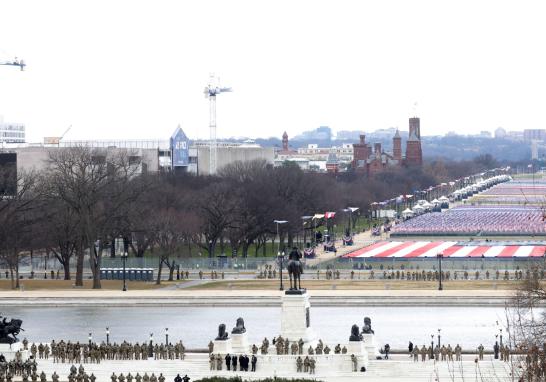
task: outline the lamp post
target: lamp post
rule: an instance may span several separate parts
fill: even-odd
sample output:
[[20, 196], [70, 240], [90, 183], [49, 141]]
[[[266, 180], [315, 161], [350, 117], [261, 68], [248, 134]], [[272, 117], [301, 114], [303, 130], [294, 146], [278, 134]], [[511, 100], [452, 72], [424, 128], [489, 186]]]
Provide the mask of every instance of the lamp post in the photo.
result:
[[443, 290], [442, 281], [442, 265], [443, 253], [442, 255], [441, 253], [437, 255], [438, 260], [439, 264], [439, 285], [438, 290], [441, 291]]
[[500, 346], [504, 345], [503, 344], [502, 329], [503, 328], [498, 329], [500, 330]]
[[433, 360], [434, 358], [434, 334], [431, 334], [431, 348], [430, 359]]
[[168, 328], [165, 328], [165, 335], [166, 341], [166, 345], [167, 347], [169, 343], [168, 336]]
[[285, 253], [284, 250], [282, 253], [278, 253], [278, 254], [277, 258], [280, 266], [280, 273], [279, 271], [280, 277], [280, 286], [279, 290], [282, 291], [284, 290], [283, 283], [283, 279], [282, 275], [283, 265]]
[[441, 346], [441, 337], [440, 335], [441, 329], [438, 329], [438, 348], [442, 347]]
[[150, 333], [149, 341], [148, 352], [148, 356], [149, 358], [153, 358], [153, 333]]
[[128, 253], [124, 251], [121, 254], [123, 265], [123, 287], [122, 291], [127, 291], [126, 280], [126, 262], [128, 254]]
[[109, 336], [110, 334], [109, 327], [106, 327], [106, 342], [108, 346], [109, 344]]
[[88, 341], [90, 347], [92, 343], [92, 334], [91, 331], [88, 335]]
[[283, 256], [281, 258], [280, 244], [281, 246], [280, 240], [279, 225], [288, 223], [288, 221], [284, 220], [273, 220], [276, 225], [277, 235], [279, 240], [278, 245], [277, 259], [280, 260], [280, 291], [284, 290], [283, 286], [282, 271], [282, 267], [283, 265], [282, 260], [284, 260], [284, 253], [283, 251]]

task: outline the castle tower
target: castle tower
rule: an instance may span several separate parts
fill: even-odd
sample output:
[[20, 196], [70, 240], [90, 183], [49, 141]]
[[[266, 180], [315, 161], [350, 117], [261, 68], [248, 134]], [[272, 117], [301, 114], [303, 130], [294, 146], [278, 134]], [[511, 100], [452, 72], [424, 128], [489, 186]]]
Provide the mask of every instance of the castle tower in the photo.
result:
[[365, 135], [361, 134], [360, 137], [360, 142], [353, 144], [353, 159], [352, 166], [356, 171], [361, 172], [366, 172], [366, 162], [368, 159], [371, 151], [365, 141]]
[[409, 118], [409, 134], [411, 137], [412, 133], [413, 131], [418, 139], [420, 140], [420, 119], [417, 117], [412, 117], [414, 118]]
[[286, 132], [287, 131], [285, 131], [282, 137], [283, 152], [284, 151], [288, 151], [288, 136]]
[[405, 164], [408, 166], [422, 166], [422, 151], [420, 137], [420, 123], [419, 118], [415, 117], [409, 119], [409, 136], [406, 147], [406, 157]]
[[393, 138], [393, 157], [394, 159], [399, 161], [399, 164], [402, 159], [401, 137], [399, 133], [398, 128]]

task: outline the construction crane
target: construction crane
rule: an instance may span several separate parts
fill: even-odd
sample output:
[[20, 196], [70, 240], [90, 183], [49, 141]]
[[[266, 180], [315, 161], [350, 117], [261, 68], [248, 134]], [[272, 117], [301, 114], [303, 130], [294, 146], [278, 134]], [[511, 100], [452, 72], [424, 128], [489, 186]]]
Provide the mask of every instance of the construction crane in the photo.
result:
[[20, 70], [23, 71], [25, 66], [26, 66], [25, 62], [22, 60], [18, 60], [17, 57], [13, 60], [9, 61], [0, 61], [0, 65], [7, 66], [16, 66], [20, 67]]
[[228, 92], [232, 92], [232, 88], [219, 86], [219, 80], [212, 73], [209, 78], [209, 84], [204, 90], [205, 97], [209, 99], [210, 113], [210, 120], [209, 124], [210, 132], [210, 149], [209, 170], [209, 174], [212, 175], [216, 173], [217, 169], [217, 137], [216, 114], [216, 96], [221, 93]]

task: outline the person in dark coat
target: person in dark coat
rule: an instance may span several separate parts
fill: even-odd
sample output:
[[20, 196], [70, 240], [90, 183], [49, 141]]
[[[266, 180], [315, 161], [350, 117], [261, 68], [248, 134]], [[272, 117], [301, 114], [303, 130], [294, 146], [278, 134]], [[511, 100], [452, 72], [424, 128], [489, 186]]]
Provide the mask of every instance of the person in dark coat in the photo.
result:
[[499, 357], [499, 350], [500, 348], [498, 342], [496, 341], [493, 349], [494, 351], [494, 359], [498, 359]]
[[257, 357], [254, 355], [252, 355], [251, 362], [251, 371], [253, 372], [257, 371], [256, 370]]
[[174, 382], [182, 382], [182, 379], [180, 375], [178, 373], [177, 375], [174, 379]]
[[190, 377], [189, 377], [186, 375], [182, 378], [183, 382], [188, 382], [190, 381]]
[[232, 363], [232, 367], [233, 371], [237, 371], [237, 356], [235, 355], [234, 354], [231, 358]]
[[410, 354], [410, 356], [411, 356], [414, 346], [412, 342], [410, 341], [408, 346], [408, 350]]
[[245, 362], [244, 355], [240, 354], [238, 359], [239, 365], [240, 372], [241, 371], [245, 371]]
[[389, 344], [385, 344], [384, 348], [385, 354], [385, 359], [389, 359], [390, 346]]
[[228, 353], [225, 357], [226, 368], [229, 372], [230, 369], [231, 361], [231, 357]]

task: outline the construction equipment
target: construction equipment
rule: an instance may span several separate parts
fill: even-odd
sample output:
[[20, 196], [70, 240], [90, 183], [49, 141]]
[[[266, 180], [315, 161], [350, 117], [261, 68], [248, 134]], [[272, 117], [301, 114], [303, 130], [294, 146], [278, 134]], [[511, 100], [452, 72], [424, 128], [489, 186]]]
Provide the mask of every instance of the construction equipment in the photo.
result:
[[16, 56], [15, 59], [10, 61], [0, 61], [0, 65], [7, 66], [16, 66], [20, 67], [21, 71], [23, 71], [25, 66], [26, 66], [25, 62], [22, 60], [18, 60]]
[[210, 132], [210, 149], [209, 172], [210, 175], [214, 175], [217, 170], [217, 142], [216, 109], [216, 96], [221, 93], [228, 92], [232, 92], [232, 88], [219, 86], [219, 78], [216, 78], [212, 73], [209, 78], [209, 84], [204, 90], [205, 97], [209, 99], [210, 107], [210, 120], [209, 124]]

